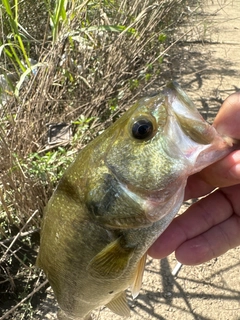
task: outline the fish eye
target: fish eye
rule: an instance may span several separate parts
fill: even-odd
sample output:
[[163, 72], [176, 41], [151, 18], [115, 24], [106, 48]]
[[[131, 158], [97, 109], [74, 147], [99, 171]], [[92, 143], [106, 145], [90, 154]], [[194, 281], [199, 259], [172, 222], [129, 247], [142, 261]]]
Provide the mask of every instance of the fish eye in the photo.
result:
[[153, 122], [146, 118], [142, 118], [135, 121], [132, 126], [132, 135], [135, 139], [144, 140], [151, 138], [154, 130]]

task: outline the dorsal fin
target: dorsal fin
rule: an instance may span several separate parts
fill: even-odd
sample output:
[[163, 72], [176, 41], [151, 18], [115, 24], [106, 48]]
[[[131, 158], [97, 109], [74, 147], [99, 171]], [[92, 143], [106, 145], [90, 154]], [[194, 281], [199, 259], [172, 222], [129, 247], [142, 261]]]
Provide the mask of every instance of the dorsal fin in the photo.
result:
[[123, 317], [129, 317], [130, 315], [130, 309], [127, 303], [126, 295], [125, 291], [123, 291], [109, 302], [106, 306], [107, 307], [112, 311], [117, 314]]
[[136, 298], [138, 295], [142, 285], [142, 280], [145, 266], [146, 262], [147, 254], [146, 252], [140, 260], [138, 264], [136, 272], [131, 288], [131, 290], [133, 298]]

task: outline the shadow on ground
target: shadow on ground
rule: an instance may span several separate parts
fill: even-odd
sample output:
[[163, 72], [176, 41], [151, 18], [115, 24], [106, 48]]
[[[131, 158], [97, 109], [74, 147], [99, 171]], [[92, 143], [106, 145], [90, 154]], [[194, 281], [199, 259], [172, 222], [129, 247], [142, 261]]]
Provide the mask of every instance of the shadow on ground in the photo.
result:
[[[139, 295], [135, 304], [137, 310], [133, 309], [135, 314], [141, 317], [142, 311], [147, 314], [151, 314], [153, 319], [165, 320], [172, 319], [173, 315], [179, 312], [183, 314], [188, 314], [188, 319], [201, 320], [209, 320], [214, 319], [210, 316], [202, 315], [202, 307], [199, 312], [196, 310], [196, 302], [211, 300], [212, 304], [220, 301], [224, 304], [225, 301], [239, 304], [240, 298], [240, 290], [226, 287], [224, 288], [222, 283], [216, 283], [211, 280], [222, 275], [220, 274], [235, 272], [235, 270], [240, 268], [240, 261], [236, 262], [235, 264], [224, 267], [213, 272], [210, 277], [205, 280], [196, 278], [189, 275], [184, 270], [180, 270], [180, 274], [177, 278], [172, 275], [172, 267], [170, 264], [169, 259], [166, 258], [153, 265], [152, 261], [147, 265], [145, 277], [154, 277], [155, 281], [161, 283], [160, 290], [155, 291], [144, 289], [144, 294]], [[206, 292], [202, 291], [202, 287], [208, 288]], [[166, 316], [163, 315], [163, 310], [168, 311]]]

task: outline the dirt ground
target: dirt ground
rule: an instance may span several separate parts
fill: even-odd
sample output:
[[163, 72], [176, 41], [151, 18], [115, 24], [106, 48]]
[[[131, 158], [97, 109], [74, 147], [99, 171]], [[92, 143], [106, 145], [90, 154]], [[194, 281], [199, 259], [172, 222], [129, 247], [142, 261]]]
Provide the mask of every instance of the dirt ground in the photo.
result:
[[[160, 261], [148, 258], [142, 289], [139, 296], [133, 302], [130, 298], [131, 314], [130, 319], [136, 320], [143, 319], [152, 319], [167, 320], [171, 319], [198, 320], [240, 320], [240, 246], [220, 257], [202, 265], [192, 267], [183, 265], [176, 278], [171, 273], [177, 262], [174, 255]], [[240, 89], [240, 0], [225, 1], [207, 1], [203, 11], [197, 22], [196, 27], [187, 34], [179, 45], [179, 50], [172, 53], [172, 58], [169, 66], [171, 71], [167, 71], [165, 75], [166, 79], [173, 78], [179, 82], [199, 108], [203, 115], [211, 121], [214, 117], [221, 104], [228, 95]], [[56, 319], [57, 306], [50, 288], [47, 299], [43, 301], [39, 309], [37, 319]], [[109, 319], [118, 320], [123, 319], [105, 308], [94, 312], [93, 318], [98, 320]], [[186, 25], [178, 32], [183, 33], [191, 29]], [[186, 210], [186, 203], [181, 210]]]

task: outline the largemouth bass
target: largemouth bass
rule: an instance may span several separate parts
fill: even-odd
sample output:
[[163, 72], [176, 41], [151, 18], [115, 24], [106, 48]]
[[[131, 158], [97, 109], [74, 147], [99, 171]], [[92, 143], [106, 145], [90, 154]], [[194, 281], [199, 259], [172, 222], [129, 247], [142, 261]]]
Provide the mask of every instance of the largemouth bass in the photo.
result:
[[90, 143], [81, 151], [72, 165], [67, 169], [46, 208], [42, 225], [40, 249], [37, 261], [38, 266], [45, 271], [61, 309], [58, 315], [58, 319], [91, 319], [91, 310], [104, 305], [121, 316], [129, 316], [130, 311], [127, 304], [125, 290], [130, 287], [133, 297], [137, 296], [141, 286], [147, 251], [150, 246], [167, 227], [179, 210], [183, 200], [186, 183], [188, 177], [230, 153], [231, 149], [231, 142], [221, 137], [201, 116], [188, 97], [177, 84], [171, 83], [160, 93], [142, 98], [119, 119], [103, 133]]

